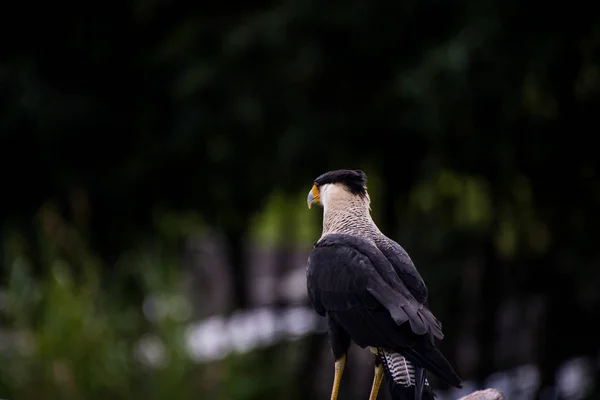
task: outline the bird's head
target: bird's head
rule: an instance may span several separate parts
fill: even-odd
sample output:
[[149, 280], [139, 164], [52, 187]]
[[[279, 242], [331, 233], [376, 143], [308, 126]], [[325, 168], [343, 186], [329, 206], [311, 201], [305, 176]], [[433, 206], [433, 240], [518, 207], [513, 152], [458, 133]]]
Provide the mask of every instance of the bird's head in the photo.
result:
[[315, 179], [312, 187], [308, 194], [307, 203], [309, 210], [313, 204], [318, 204], [325, 207], [338, 201], [356, 199], [366, 199], [368, 203], [368, 197], [366, 185], [367, 178], [365, 173], [360, 170], [337, 170], [326, 172]]

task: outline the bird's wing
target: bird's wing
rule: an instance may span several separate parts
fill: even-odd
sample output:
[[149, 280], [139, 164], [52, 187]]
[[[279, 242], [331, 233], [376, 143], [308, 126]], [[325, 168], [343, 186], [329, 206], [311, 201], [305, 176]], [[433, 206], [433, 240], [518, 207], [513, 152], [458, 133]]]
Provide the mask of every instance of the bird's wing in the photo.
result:
[[382, 241], [377, 243], [377, 246], [392, 265], [398, 276], [405, 284], [415, 299], [422, 304], [427, 305], [428, 290], [423, 280], [407, 252], [396, 242], [391, 239], [384, 237]]
[[416, 335], [430, 334], [436, 336], [441, 335], [439, 323], [429, 310], [416, 300], [404, 283], [396, 273], [392, 265], [375, 245], [359, 237], [335, 234], [324, 237], [316, 245], [309, 258], [307, 269], [307, 283], [309, 296], [314, 307], [322, 316], [325, 311], [356, 312], [366, 310], [376, 314], [386, 310], [390, 316], [383, 315], [385, 321], [379, 321], [380, 324], [394, 324], [388, 327], [393, 331], [407, 322], [411, 332]]
[[435, 373], [443, 379], [453, 383], [455, 374], [448, 363], [434, 346], [432, 338], [439, 330], [439, 324], [429, 310], [416, 300], [396, 273], [392, 265], [375, 245], [358, 237], [337, 234], [324, 236], [317, 244], [310, 255], [307, 267], [307, 284], [310, 300], [316, 311], [322, 315], [326, 313], [347, 332], [351, 339], [361, 347], [382, 347], [406, 353], [418, 365]]

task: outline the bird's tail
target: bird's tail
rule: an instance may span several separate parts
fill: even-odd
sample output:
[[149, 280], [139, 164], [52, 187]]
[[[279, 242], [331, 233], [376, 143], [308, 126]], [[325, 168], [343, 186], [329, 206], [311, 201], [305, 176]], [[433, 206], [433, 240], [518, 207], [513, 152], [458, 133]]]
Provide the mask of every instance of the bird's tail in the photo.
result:
[[425, 369], [416, 366], [400, 354], [379, 348], [378, 351], [379, 360], [383, 363], [384, 369], [384, 384], [391, 395], [391, 400], [433, 400], [435, 396], [425, 375]]
[[452, 366], [438, 349], [427, 340], [424, 337], [424, 340], [419, 341], [411, 348], [404, 349], [403, 354], [410, 362], [425, 368], [446, 383], [457, 388], [462, 388], [461, 382], [462, 380], [454, 370]]

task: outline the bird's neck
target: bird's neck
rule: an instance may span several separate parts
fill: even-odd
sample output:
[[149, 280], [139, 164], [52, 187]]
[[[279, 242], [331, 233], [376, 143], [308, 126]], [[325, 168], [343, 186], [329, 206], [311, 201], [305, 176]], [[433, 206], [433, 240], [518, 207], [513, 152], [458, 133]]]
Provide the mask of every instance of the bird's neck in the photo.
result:
[[329, 204], [324, 208], [323, 221], [323, 229], [322, 236], [336, 233], [340, 234], [359, 235], [365, 237], [369, 237], [380, 232], [373, 220], [370, 214], [369, 204], [368, 200], [358, 198], [344, 202], [337, 202], [334, 204]]

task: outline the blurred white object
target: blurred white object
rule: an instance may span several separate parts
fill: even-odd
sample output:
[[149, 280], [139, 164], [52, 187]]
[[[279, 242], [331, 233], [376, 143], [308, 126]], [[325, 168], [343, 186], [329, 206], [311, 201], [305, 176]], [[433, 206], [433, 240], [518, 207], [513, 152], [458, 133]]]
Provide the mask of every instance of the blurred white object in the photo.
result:
[[505, 400], [504, 394], [497, 389], [491, 388], [489, 389], [477, 391], [461, 398], [458, 400]]
[[584, 398], [591, 392], [593, 384], [593, 365], [592, 360], [586, 357], [573, 358], [568, 360], [560, 366], [556, 374], [556, 389], [561, 397], [570, 400], [576, 400]]

